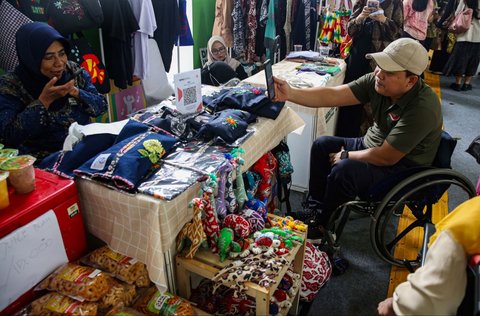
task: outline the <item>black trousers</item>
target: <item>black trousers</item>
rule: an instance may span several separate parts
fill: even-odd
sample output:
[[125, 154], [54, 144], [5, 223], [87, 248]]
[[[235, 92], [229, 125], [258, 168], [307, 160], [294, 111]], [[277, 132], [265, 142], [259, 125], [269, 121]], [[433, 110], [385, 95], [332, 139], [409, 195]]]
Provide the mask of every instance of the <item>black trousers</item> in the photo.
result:
[[412, 162], [404, 158], [393, 166], [383, 167], [373, 165], [364, 161], [349, 159], [345, 159], [332, 166], [329, 160], [329, 154], [339, 152], [343, 146], [344, 150], [353, 151], [365, 149], [363, 142], [363, 137], [355, 138], [345, 138], [333, 136], [322, 136], [313, 143], [311, 150], [309, 189], [309, 197], [319, 202], [322, 210], [320, 217], [320, 224], [326, 225], [330, 216], [338, 206], [348, 201], [354, 200], [358, 196], [367, 196], [369, 191], [375, 184], [392, 175], [414, 166]]

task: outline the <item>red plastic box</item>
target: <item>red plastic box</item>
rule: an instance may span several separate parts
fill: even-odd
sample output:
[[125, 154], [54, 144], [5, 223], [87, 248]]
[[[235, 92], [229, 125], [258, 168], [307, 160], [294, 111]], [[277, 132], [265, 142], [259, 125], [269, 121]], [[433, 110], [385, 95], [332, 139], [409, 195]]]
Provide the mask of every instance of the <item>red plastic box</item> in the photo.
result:
[[[12, 193], [9, 195], [10, 203], [9, 207], [0, 211], [0, 239], [17, 229], [29, 223], [36, 218], [50, 210], [54, 211], [58, 221], [67, 256], [70, 261], [78, 259], [87, 252], [87, 244], [84, 224], [82, 216], [80, 211], [76, 186], [74, 181], [61, 178], [55, 175], [39, 169], [35, 169], [36, 181], [36, 189], [31, 193], [23, 195]], [[0, 315], [10, 315], [18, 309], [30, 302], [34, 297], [33, 291], [29, 291], [13, 303], [0, 312]]]

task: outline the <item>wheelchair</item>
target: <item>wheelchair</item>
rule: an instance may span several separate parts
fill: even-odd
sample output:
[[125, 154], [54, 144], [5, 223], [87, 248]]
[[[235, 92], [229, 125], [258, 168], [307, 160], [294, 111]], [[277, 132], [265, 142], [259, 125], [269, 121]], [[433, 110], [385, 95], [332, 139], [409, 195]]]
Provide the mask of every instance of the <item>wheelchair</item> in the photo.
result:
[[[326, 228], [326, 241], [333, 249], [338, 250], [342, 233], [352, 211], [370, 216], [370, 239], [375, 253], [382, 259], [390, 264], [401, 267], [405, 267], [412, 272], [421, 265], [422, 259], [421, 250], [423, 246], [421, 242], [405, 245], [409, 235], [418, 234], [417, 228], [423, 230], [423, 235], [429, 234], [428, 229], [433, 226], [432, 221], [432, 215], [433, 205], [439, 201], [446, 191], [453, 187], [457, 190], [461, 190], [468, 200], [476, 195], [475, 188], [468, 178], [451, 169], [451, 158], [457, 142], [447, 132], [442, 131], [441, 140], [435, 159], [431, 167], [415, 167], [376, 184], [370, 190], [367, 196], [342, 204], [333, 213]], [[408, 255], [396, 250], [405, 246], [414, 247], [415, 255]], [[409, 225], [400, 231], [397, 230], [400, 217], [409, 219]]]

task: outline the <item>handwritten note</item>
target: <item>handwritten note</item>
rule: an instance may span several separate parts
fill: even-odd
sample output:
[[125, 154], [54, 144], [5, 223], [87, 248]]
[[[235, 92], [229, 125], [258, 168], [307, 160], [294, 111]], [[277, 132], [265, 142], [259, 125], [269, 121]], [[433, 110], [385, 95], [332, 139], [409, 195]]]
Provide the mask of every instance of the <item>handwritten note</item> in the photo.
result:
[[6, 307], [27, 291], [33, 287], [62, 264], [68, 262], [58, 222], [54, 212], [50, 210], [28, 224], [14, 231], [0, 240], [0, 311]]

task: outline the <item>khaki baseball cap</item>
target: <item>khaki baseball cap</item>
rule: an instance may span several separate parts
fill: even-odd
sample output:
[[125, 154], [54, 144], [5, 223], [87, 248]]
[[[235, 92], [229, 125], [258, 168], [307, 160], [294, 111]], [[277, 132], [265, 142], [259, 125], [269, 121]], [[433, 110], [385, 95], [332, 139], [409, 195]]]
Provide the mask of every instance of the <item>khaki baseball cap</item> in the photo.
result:
[[417, 75], [422, 75], [428, 64], [428, 54], [425, 48], [416, 40], [409, 38], [400, 38], [390, 43], [382, 52], [366, 54], [366, 58], [370, 59], [374, 59], [378, 66], [383, 70], [392, 72], [399, 71], [403, 71], [407, 70]]

